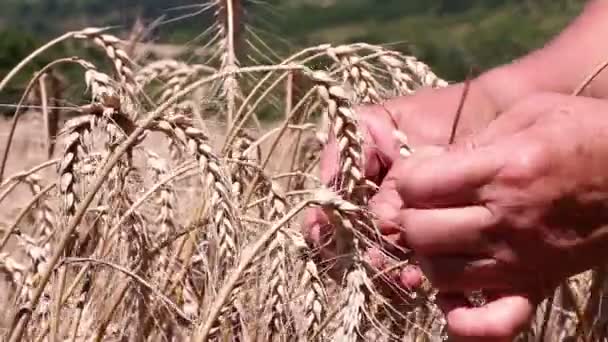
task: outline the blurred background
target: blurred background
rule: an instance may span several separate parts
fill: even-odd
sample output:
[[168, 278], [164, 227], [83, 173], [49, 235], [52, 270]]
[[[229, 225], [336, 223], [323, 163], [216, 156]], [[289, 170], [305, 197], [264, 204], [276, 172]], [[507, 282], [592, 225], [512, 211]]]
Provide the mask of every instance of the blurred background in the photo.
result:
[[[449, 80], [463, 79], [472, 70], [476, 72], [510, 60], [540, 46], [561, 29], [579, 12], [585, 1], [581, 0], [257, 0], [241, 1], [247, 9], [247, 39], [256, 46], [265, 45], [268, 49], [269, 58], [279, 59], [302, 47], [326, 42], [339, 43], [360, 41], [388, 45], [415, 55], [432, 66], [439, 75]], [[91, 26], [117, 25], [117, 34], [126, 40], [138, 27], [144, 27], [154, 22], [158, 24], [146, 36], [152, 52], [163, 57], [176, 57], [206, 43], [196, 39], [209, 25], [214, 13], [204, 12], [205, 0], [0, 0], [0, 78], [26, 55], [49, 39], [66, 31]], [[45, 64], [56, 57], [82, 53], [78, 44], [63, 46], [40, 59], [32, 68]], [[0, 96], [0, 102], [6, 103], [19, 93], [19, 81], [14, 87]]]

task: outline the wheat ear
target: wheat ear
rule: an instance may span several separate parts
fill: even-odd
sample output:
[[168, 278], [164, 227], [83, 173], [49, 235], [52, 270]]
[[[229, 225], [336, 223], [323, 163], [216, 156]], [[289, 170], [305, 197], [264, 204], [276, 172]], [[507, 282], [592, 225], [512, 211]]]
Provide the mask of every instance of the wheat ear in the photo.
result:
[[104, 33], [95, 29], [90, 30], [84, 30], [74, 36], [75, 38], [80, 39], [90, 40], [95, 44], [102, 48], [112, 63], [115, 71], [127, 91], [131, 94], [135, 94], [137, 84], [135, 80], [132, 64], [133, 64], [128, 55], [123, 49], [119, 47], [120, 39], [112, 35]]
[[181, 145], [187, 147], [190, 153], [196, 156], [201, 169], [203, 182], [208, 186], [211, 192], [210, 208], [213, 215], [213, 220], [218, 240], [218, 250], [214, 260], [220, 265], [232, 265], [238, 255], [238, 233], [240, 229], [240, 225], [237, 219], [237, 211], [235, 207], [231, 184], [224, 165], [214, 153], [212, 148], [209, 144], [207, 136], [201, 131], [193, 127], [191, 120], [181, 115], [174, 115], [157, 122], [156, 127], [179, 141]]
[[[328, 115], [330, 119], [338, 146], [339, 160], [339, 170], [341, 177], [336, 184], [345, 199], [361, 205], [366, 205], [368, 195], [363, 172], [363, 141], [358, 129], [354, 113], [350, 107], [352, 96], [345, 90], [337, 85], [328, 74], [321, 72], [316, 72], [311, 75], [315, 81], [321, 98], [326, 103]], [[362, 339], [361, 329], [367, 304], [367, 297], [372, 290], [371, 282], [364, 269], [360, 242], [356, 235], [357, 231], [361, 226], [357, 220], [348, 219], [341, 216], [340, 212], [329, 208], [325, 208], [335, 228], [334, 238], [336, 245], [337, 254], [342, 261], [341, 267], [347, 271], [345, 282], [346, 290], [345, 294], [346, 303], [341, 313], [340, 324], [333, 338], [344, 341], [357, 341]]]

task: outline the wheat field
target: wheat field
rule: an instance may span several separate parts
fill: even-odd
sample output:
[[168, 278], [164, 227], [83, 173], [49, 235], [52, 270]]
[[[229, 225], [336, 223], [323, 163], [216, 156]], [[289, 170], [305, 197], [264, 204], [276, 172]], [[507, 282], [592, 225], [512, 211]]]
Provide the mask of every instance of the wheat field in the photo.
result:
[[[32, 53], [0, 81], [0, 93], [30, 63], [55, 45], [70, 41], [99, 49], [107, 61], [98, 65], [77, 56], [64, 56], [33, 74], [12, 119], [1, 122], [0, 227], [0, 335], [3, 341], [388, 341], [439, 341], [447, 339], [444, 319], [434, 303], [435, 292], [429, 284], [410, 292], [391, 283], [389, 273], [408, 263], [385, 251], [395, 264], [383, 270], [372, 269], [363, 255], [364, 248], [380, 245], [379, 234], [366, 204], [376, 185], [363, 177], [363, 136], [357, 123], [356, 106], [381, 103], [395, 96], [409, 96], [424, 87], [442, 87], [448, 85], [417, 58], [379, 46], [362, 43], [343, 45], [323, 44], [307, 48], [272, 63], [239, 60], [247, 34], [243, 3], [238, 0], [215, 0], [203, 6], [215, 16], [215, 24], [205, 31], [204, 56], [185, 56], [180, 60], [160, 60], [136, 52], [137, 39], [120, 39], [106, 28], [87, 28], [66, 33]], [[604, 270], [596, 270], [572, 279], [539, 307], [537, 317], [520, 341], [602, 340], [606, 325], [602, 299], [605, 287]], [[336, 228], [333, 238], [340, 258], [321, 261], [302, 235], [302, 212], [311, 207], [323, 208]], [[329, 139], [337, 140], [341, 181], [329, 188], [318, 179], [319, 153]], [[64, 107], [64, 103], [79, 103], [78, 99], [65, 98], [57, 85], [59, 73], [67, 68], [81, 71], [81, 92], [88, 97], [83, 104]], [[341, 275], [327, 275], [332, 262], [343, 265]], [[279, 118], [270, 123], [259, 118], [270, 111]]]

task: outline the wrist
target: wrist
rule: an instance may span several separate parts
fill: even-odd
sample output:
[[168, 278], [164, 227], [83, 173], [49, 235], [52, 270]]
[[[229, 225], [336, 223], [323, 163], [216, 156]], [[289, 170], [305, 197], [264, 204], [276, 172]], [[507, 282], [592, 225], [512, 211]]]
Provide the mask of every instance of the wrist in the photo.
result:
[[536, 93], [546, 92], [550, 89], [544, 89], [538, 85], [530, 75], [522, 71], [514, 64], [508, 64], [485, 72], [475, 79], [476, 86], [485, 96], [495, 112], [496, 116], [512, 107], [516, 103]]

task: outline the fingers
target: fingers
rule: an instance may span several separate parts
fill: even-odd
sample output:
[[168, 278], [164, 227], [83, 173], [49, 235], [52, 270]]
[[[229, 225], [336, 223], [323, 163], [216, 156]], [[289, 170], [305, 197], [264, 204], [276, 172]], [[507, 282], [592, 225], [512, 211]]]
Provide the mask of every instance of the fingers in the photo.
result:
[[499, 290], [504, 290], [511, 289], [517, 286], [514, 282], [513, 274], [507, 271], [506, 266], [497, 260], [492, 258], [446, 257], [434, 257], [430, 258], [421, 258], [420, 264], [424, 273], [433, 285], [440, 291], [444, 293], [463, 293], [480, 289]]
[[[408, 138], [413, 146], [432, 144], [442, 145], [448, 143], [452, 126], [455, 116], [454, 112], [462, 98], [463, 94], [464, 82], [440, 89], [422, 88], [412, 96], [400, 97], [390, 100], [385, 103], [386, 108], [394, 113], [401, 129], [408, 134]], [[457, 129], [457, 138], [475, 134], [485, 128], [489, 122], [495, 118], [496, 114], [495, 104], [488, 97], [481, 84], [473, 81], [470, 86]]]
[[423, 283], [423, 275], [421, 270], [417, 266], [411, 265], [403, 265], [402, 263], [387, 256], [384, 252], [377, 248], [371, 246], [364, 255], [365, 260], [372, 266], [376, 273], [370, 276], [376, 287], [382, 292], [385, 297], [392, 298], [403, 296], [403, 291], [408, 290], [410, 291], [419, 288]]
[[539, 118], [556, 106], [557, 103], [563, 102], [563, 95], [557, 94], [540, 94], [518, 103], [503, 113], [495, 120], [489, 124], [489, 126], [474, 138], [476, 145], [484, 146], [494, 142], [498, 139], [512, 135], [522, 131], [536, 123]]
[[312, 246], [319, 254], [322, 259], [335, 259], [335, 254], [331, 247], [333, 230], [326, 215], [319, 208], [311, 208], [306, 211], [304, 221], [302, 232], [308, 244]]
[[443, 254], [470, 255], [476, 255], [487, 251], [491, 244], [489, 237], [489, 229], [496, 225], [497, 220], [490, 210], [482, 206], [472, 206], [468, 207], [440, 209], [406, 209], [400, 212], [398, 220], [399, 224], [403, 229], [402, 233], [404, 242], [419, 255], [439, 255]]
[[512, 341], [514, 337], [526, 327], [533, 315], [535, 306], [533, 302], [525, 296], [521, 295], [508, 295], [500, 297], [481, 307], [477, 308], [472, 308], [452, 302], [446, 313], [448, 324], [448, 330], [452, 339], [457, 340], [468, 341], [472, 340], [479, 341]]
[[[393, 167], [388, 172], [381, 183], [378, 192], [370, 199], [369, 204], [370, 211], [374, 213], [377, 224], [382, 234], [388, 235], [391, 234], [397, 234], [401, 232], [399, 219], [400, 211], [403, 207], [404, 203], [397, 188], [399, 182], [402, 175], [402, 170], [398, 167]], [[416, 153], [421, 157], [429, 157], [436, 156], [443, 153], [444, 149], [437, 146], [430, 146], [419, 149]]]
[[[402, 267], [394, 268], [395, 259], [400, 260], [404, 257], [400, 245], [401, 234], [383, 235], [382, 248], [382, 252], [379, 248], [371, 247], [365, 251], [364, 257], [372, 268], [376, 269], [379, 272], [383, 272], [389, 269], [393, 270], [377, 280], [384, 280], [385, 285], [394, 287], [399, 286], [406, 289], [416, 289], [422, 282], [422, 274], [419, 268], [411, 266], [399, 273]], [[329, 275], [336, 279], [340, 279], [344, 270], [338, 269], [339, 264], [338, 261], [339, 257], [336, 253], [333, 238], [333, 227], [330, 225], [327, 217], [322, 210], [315, 209], [311, 209], [306, 212], [304, 224], [304, 235], [308, 243], [314, 248], [317, 259], [319, 259], [321, 266], [329, 272]]]
[[408, 266], [403, 268], [399, 274], [399, 281], [402, 287], [407, 288], [405, 289], [411, 290], [420, 288], [423, 284], [423, 276], [422, 272], [418, 267], [412, 266]]
[[369, 208], [372, 213], [374, 213], [377, 224], [382, 234], [397, 234], [401, 232], [398, 223], [398, 219], [403, 202], [397, 190], [397, 182], [398, 176], [392, 168], [386, 176], [381, 184], [377, 193], [369, 200]]
[[478, 199], [478, 190], [492, 180], [502, 167], [504, 157], [497, 149], [490, 147], [482, 147], [480, 148], [462, 148], [450, 149], [439, 155], [430, 157], [426, 156], [419, 157], [415, 154], [410, 158], [398, 160], [393, 167], [400, 176], [397, 183], [397, 190], [407, 206], [419, 208], [464, 205], [475, 203]]

